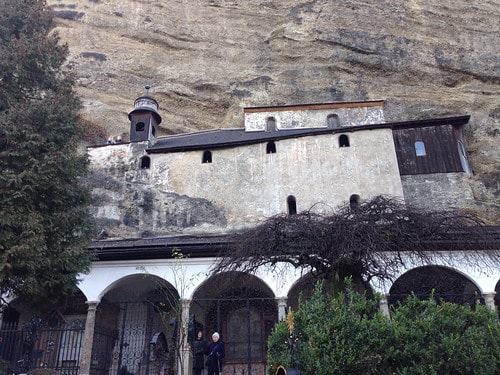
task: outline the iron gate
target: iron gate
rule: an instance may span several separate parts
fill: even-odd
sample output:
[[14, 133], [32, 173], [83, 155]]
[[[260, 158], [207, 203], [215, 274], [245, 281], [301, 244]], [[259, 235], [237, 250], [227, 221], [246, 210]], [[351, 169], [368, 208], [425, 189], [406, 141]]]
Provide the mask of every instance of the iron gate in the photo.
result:
[[84, 322], [77, 319], [69, 322], [43, 321], [37, 318], [33, 318], [20, 329], [17, 328], [17, 322], [3, 323], [0, 332], [0, 354], [1, 364], [0, 373], [11, 374], [25, 373], [31, 369], [41, 367], [55, 369], [62, 375], [78, 375], [84, 330]]
[[267, 362], [267, 339], [278, 319], [278, 309], [274, 298], [246, 295], [247, 291], [238, 290], [234, 295], [213, 299], [198, 299], [193, 302], [191, 312], [196, 311], [193, 315], [197, 322], [201, 320], [202, 324], [196, 324], [203, 330], [208, 342], [213, 332], [219, 332], [225, 344], [224, 374], [249, 375], [264, 374]]
[[[176, 318], [173, 312], [162, 316], [158, 302], [144, 301], [101, 303], [102, 313], [98, 315], [95, 328], [90, 375], [169, 375], [177, 372], [176, 367], [175, 346], [177, 330]], [[197, 299], [191, 302], [191, 310], [197, 322], [197, 328], [201, 328], [207, 338], [215, 331], [219, 331], [226, 346], [225, 374], [249, 375], [265, 373], [267, 345], [267, 338], [277, 320], [277, 310], [275, 298], [239, 298]], [[161, 333], [166, 338], [165, 349], [158, 350], [159, 343], [154, 341]], [[185, 369], [186, 374], [191, 373], [191, 369]], [[158, 355], [163, 352], [163, 356]]]
[[[104, 303], [99, 307], [105, 311], [96, 322], [94, 337], [90, 371], [90, 375], [154, 375], [162, 373], [167, 375], [172, 373], [174, 360], [172, 351], [174, 327], [167, 325], [171, 315], [162, 314], [157, 302], [145, 301]], [[170, 340], [158, 341], [160, 335]]]

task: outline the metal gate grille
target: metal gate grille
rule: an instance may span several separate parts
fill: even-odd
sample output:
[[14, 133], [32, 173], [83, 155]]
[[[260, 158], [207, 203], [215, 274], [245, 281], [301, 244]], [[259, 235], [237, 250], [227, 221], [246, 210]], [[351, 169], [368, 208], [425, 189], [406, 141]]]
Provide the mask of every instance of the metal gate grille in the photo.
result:
[[[110, 303], [102, 308], [106, 311], [97, 323], [95, 329], [90, 374], [95, 375], [155, 375], [161, 372], [168, 374], [173, 366], [173, 355], [165, 355], [169, 353], [166, 348], [160, 352], [155, 348], [156, 343], [151, 342], [156, 333], [168, 331], [173, 328], [168, 326], [165, 321], [165, 317], [160, 314], [155, 304], [149, 301], [132, 302], [122, 302]], [[160, 355], [162, 359], [160, 364], [157, 359]]]
[[464, 276], [453, 270], [439, 266], [426, 266], [411, 270], [402, 276], [395, 282], [390, 290], [389, 299], [390, 304], [404, 303], [405, 299], [412, 294], [416, 295], [419, 299], [427, 299], [432, 296], [438, 302], [442, 300], [463, 305], [467, 304], [473, 308], [478, 302], [484, 304], [484, 300], [481, 295], [481, 291], [469, 280]]
[[2, 373], [25, 373], [31, 369], [39, 367], [44, 367], [57, 370], [62, 375], [78, 375], [82, 347], [84, 328], [84, 321], [77, 319], [63, 323], [43, 322], [39, 319], [33, 319], [21, 328], [17, 330], [17, 323], [4, 323], [0, 332], [0, 357], [3, 361], [5, 368], [1, 369]]
[[[156, 375], [163, 374], [167, 375], [175, 373], [174, 337], [177, 325], [172, 322], [173, 315], [161, 316], [157, 304], [149, 301], [108, 303], [100, 306], [103, 312], [96, 322], [90, 375]], [[215, 331], [220, 332], [226, 345], [226, 354], [224, 374], [244, 375], [265, 374], [267, 339], [277, 319], [277, 306], [274, 298], [249, 298], [238, 296], [229, 298], [207, 299], [194, 299], [191, 304], [191, 311], [195, 317], [198, 328], [202, 329], [207, 338]], [[160, 357], [151, 339], [160, 332], [165, 334], [168, 350]], [[191, 373], [191, 369], [185, 369], [186, 373]]]
[[213, 299], [199, 299], [194, 302], [192, 310], [199, 327], [202, 327], [208, 342], [213, 332], [219, 332], [225, 344], [226, 357], [224, 361], [224, 374], [249, 375], [264, 374], [267, 361], [267, 339], [278, 319], [278, 311], [275, 298], [257, 297], [248, 297], [238, 294], [229, 297]]

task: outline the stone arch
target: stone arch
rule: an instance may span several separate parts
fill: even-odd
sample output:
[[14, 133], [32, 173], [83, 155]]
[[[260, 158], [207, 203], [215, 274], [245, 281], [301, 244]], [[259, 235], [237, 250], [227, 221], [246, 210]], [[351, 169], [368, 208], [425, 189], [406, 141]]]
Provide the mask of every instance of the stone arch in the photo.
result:
[[[159, 288], [167, 288], [178, 296], [178, 294], [174, 287], [167, 281], [157, 275], [140, 273], [136, 273], [134, 274], [129, 274], [121, 277], [115, 280], [102, 291], [101, 295], [103, 299], [119, 301], [124, 299], [133, 300], [140, 298], [153, 290], [157, 290]], [[126, 296], [125, 298], [121, 298], [120, 293]]]
[[[319, 279], [310, 273], [307, 273], [294, 283], [288, 292], [287, 301], [287, 305], [292, 308], [293, 312], [297, 310], [299, 305], [299, 299], [306, 300], [310, 298]], [[343, 287], [346, 285], [339, 282], [333, 278], [329, 278], [327, 279], [323, 279], [323, 291], [331, 295], [338, 289]], [[360, 284], [353, 285], [353, 289], [360, 292], [366, 291], [368, 295], [372, 295], [372, 290], [366, 290], [366, 287]]]
[[[291, 311], [297, 311], [299, 304], [299, 299], [302, 298], [303, 300], [310, 298], [313, 292], [315, 286], [318, 280], [313, 276], [309, 272], [294, 283], [290, 289], [287, 296], [287, 306], [293, 310]], [[327, 283], [322, 286], [327, 287], [328, 283]]]
[[[196, 287], [191, 296], [191, 300], [193, 301], [197, 298], [212, 298], [219, 293], [220, 290], [224, 291], [231, 288], [233, 286], [226, 283], [244, 283], [251, 282], [256, 284], [269, 296], [275, 297], [273, 290], [267, 282], [257, 276], [237, 271], [232, 271], [210, 276]], [[216, 287], [212, 284], [221, 283], [225, 284]]]
[[411, 269], [400, 276], [394, 283], [389, 291], [389, 304], [403, 303], [407, 296], [413, 293], [419, 298], [424, 299], [431, 297], [433, 295], [436, 300], [442, 300], [462, 304], [468, 304], [472, 306], [479, 302], [484, 304], [479, 287], [468, 277], [462, 273], [454, 269], [448, 267], [436, 265], [429, 265]]
[[226, 343], [226, 364], [235, 368], [238, 374], [243, 370], [248, 373], [254, 372], [265, 373], [266, 347], [267, 338], [278, 319], [278, 308], [275, 296], [271, 288], [262, 280], [256, 276], [240, 272], [226, 272], [211, 277], [198, 287], [193, 296], [190, 309], [190, 316], [195, 322], [196, 330], [201, 330], [205, 337], [210, 337], [215, 330], [221, 334], [221, 339]]
[[[131, 274], [116, 280], [106, 288], [97, 307], [94, 338], [93, 357], [96, 364], [94, 370], [98, 372], [113, 373], [123, 372], [140, 374], [151, 371], [158, 365], [163, 367], [154, 369], [159, 372], [174, 368], [174, 360], [173, 351], [167, 349], [173, 347], [178, 330], [177, 321], [180, 311], [180, 295], [173, 285], [158, 276], [149, 274]], [[168, 339], [160, 354], [151, 343], [153, 338], [161, 334]], [[162, 356], [161, 364], [157, 363], [154, 356]]]

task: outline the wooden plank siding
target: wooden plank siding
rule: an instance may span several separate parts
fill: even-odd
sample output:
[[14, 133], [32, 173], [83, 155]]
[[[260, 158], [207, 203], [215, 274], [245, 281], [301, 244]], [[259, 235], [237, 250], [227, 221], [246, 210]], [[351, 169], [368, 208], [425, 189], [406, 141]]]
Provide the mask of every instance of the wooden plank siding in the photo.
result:
[[[464, 171], [462, 165], [458, 149], [458, 144], [459, 130], [450, 125], [441, 125], [435, 126], [399, 129], [393, 129], [393, 134], [400, 173], [400, 175], [408, 175], [438, 173], [460, 172]], [[417, 156], [415, 145], [416, 141], [422, 141], [425, 147], [426, 154], [422, 156]]]

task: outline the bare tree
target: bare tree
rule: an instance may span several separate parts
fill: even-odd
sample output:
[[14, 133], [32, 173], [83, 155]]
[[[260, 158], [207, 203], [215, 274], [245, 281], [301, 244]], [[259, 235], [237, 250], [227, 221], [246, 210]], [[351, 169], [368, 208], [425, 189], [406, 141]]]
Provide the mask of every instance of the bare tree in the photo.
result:
[[279, 215], [271, 217], [259, 226], [245, 230], [234, 235], [234, 247], [224, 253], [213, 272], [236, 270], [251, 272], [264, 265], [276, 266], [281, 262], [286, 262], [308, 271], [319, 277], [335, 277], [338, 281], [348, 277], [367, 286], [374, 277], [389, 281], [408, 260], [429, 264], [438, 259], [446, 264], [450, 261], [445, 252], [468, 250], [461, 253], [467, 255], [466, 261], [484, 267], [492, 266], [500, 261], [500, 233], [488, 227], [478, 218], [472, 215], [455, 211], [424, 211], [408, 206], [396, 199], [384, 196], [378, 196], [355, 206], [348, 204], [339, 208], [331, 215], [320, 215], [311, 210], [294, 215]]
[[191, 350], [189, 332], [188, 333], [189, 318], [184, 309], [183, 302], [180, 298], [179, 294], [184, 295], [187, 289], [192, 286], [200, 275], [188, 276], [185, 263], [188, 257], [176, 248], [172, 250], [172, 257], [174, 261], [170, 267], [173, 279], [171, 287], [165, 286], [164, 281], [152, 276], [145, 267], [139, 268], [149, 277], [158, 284], [158, 291], [162, 298], [162, 302], [158, 303], [156, 307], [163, 325], [165, 326], [166, 330], [172, 332], [169, 348], [170, 358], [163, 357], [155, 353], [155, 364], [159, 373], [166, 362], [172, 362], [176, 373], [182, 375], [188, 373], [188, 369], [184, 368]]

